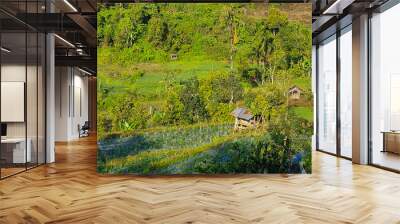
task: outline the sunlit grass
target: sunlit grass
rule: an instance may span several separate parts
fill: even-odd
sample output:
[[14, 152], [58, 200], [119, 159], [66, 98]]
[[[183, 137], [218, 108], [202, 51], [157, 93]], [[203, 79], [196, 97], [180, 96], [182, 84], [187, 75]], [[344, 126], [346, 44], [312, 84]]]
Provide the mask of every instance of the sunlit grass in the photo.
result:
[[301, 118], [305, 119], [309, 121], [313, 121], [313, 108], [311, 107], [291, 107], [290, 110], [292, 110], [295, 114]]
[[226, 63], [217, 61], [201, 59], [197, 60], [189, 60], [173, 61], [162, 64], [163, 69], [158, 69], [155, 71], [144, 69], [144, 75], [137, 80], [135, 86], [138, 91], [143, 94], [147, 95], [156, 93], [161, 94], [164, 89], [164, 85], [162, 83], [167, 77], [170, 78], [172, 77], [175, 81], [180, 81], [189, 79], [193, 77], [201, 78], [206, 77], [213, 71], [228, 70]]

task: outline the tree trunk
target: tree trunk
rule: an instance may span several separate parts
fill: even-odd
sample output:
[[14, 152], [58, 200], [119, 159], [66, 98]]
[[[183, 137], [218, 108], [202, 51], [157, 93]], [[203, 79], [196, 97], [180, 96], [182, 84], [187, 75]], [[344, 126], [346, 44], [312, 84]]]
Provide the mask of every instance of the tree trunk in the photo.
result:
[[233, 46], [231, 50], [230, 61], [230, 68], [232, 71], [234, 66], [233, 63]]
[[263, 77], [262, 84], [266, 83], [265, 82], [266, 75], [267, 71], [266, 68], [267, 62], [267, 58], [268, 57], [264, 56], [263, 63]]
[[234, 61], [233, 63], [234, 55], [234, 35], [233, 20], [233, 16], [230, 11], [228, 17], [229, 20], [228, 23], [230, 35], [230, 49], [230, 69], [233, 70], [234, 66]]
[[274, 81], [274, 75], [276, 68], [275, 70], [275, 66], [271, 67], [271, 65], [269, 70], [270, 72], [270, 76], [271, 82], [273, 85]]

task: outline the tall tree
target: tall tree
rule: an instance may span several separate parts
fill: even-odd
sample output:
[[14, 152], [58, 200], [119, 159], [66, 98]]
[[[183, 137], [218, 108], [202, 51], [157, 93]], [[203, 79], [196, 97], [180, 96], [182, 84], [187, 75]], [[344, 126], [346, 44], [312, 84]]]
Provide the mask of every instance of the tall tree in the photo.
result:
[[237, 31], [238, 31], [238, 27], [239, 19], [237, 15], [237, 7], [236, 9], [234, 5], [231, 4], [224, 7], [224, 14], [225, 24], [226, 24], [229, 35], [230, 51], [229, 59], [230, 63], [230, 68], [233, 72], [234, 66], [234, 59], [236, 52], [236, 45], [239, 41], [239, 37]]

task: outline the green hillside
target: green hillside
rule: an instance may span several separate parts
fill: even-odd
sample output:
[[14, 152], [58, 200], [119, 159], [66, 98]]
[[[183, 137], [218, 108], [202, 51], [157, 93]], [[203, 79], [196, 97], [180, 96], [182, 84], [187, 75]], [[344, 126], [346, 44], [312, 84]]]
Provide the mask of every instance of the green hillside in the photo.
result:
[[[293, 139], [306, 139], [312, 134], [312, 112], [311, 76], [311, 28], [308, 16], [303, 10], [309, 10], [309, 4], [214, 4], [162, 4], [119, 4], [111, 7], [99, 6], [98, 19], [98, 132], [100, 142], [112, 141], [106, 148], [112, 151], [100, 151], [100, 171], [105, 172], [138, 172], [145, 169], [149, 173], [176, 173], [211, 172], [216, 169], [226, 169], [226, 172], [239, 172], [248, 171], [235, 168], [238, 164], [231, 147], [246, 141], [248, 136], [257, 147], [244, 147], [245, 153], [255, 154], [258, 146], [269, 147], [276, 145], [276, 160], [289, 159], [297, 153], [309, 156], [306, 144]], [[231, 112], [238, 107], [246, 108], [254, 115], [260, 118], [255, 131], [224, 134], [211, 132], [201, 128], [200, 135], [208, 136], [208, 140], [198, 146], [194, 139], [171, 148], [155, 146], [166, 140], [162, 137], [155, 140], [145, 133], [140, 139], [151, 139], [155, 141], [143, 151], [138, 151], [129, 146], [124, 147], [122, 155], [117, 147], [113, 149], [113, 145], [122, 138], [130, 138], [146, 130], [170, 129], [191, 127], [196, 125], [229, 124], [232, 131], [234, 122]], [[288, 89], [296, 84], [303, 90], [301, 103], [289, 103]], [[202, 161], [206, 160], [211, 161], [225, 158], [229, 153], [231, 162], [225, 167], [216, 167], [212, 164], [205, 165]], [[282, 145], [286, 138], [293, 138], [291, 155], [286, 155]], [[285, 166], [279, 168], [263, 165], [257, 172], [274, 172], [271, 170], [293, 169]], [[270, 154], [264, 151], [254, 160], [259, 160]], [[137, 143], [148, 145], [148, 141]], [[262, 135], [255, 137], [252, 132]], [[176, 139], [183, 138], [177, 134]]]

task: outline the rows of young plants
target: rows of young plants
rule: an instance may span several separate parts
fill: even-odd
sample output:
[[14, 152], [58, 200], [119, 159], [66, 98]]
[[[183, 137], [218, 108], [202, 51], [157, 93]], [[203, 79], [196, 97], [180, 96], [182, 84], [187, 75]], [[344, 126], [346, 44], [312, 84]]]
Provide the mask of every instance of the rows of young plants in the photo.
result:
[[123, 137], [118, 136], [106, 138], [99, 141], [99, 150], [98, 154], [99, 170], [108, 161], [114, 159], [136, 154], [143, 151], [148, 151], [160, 149], [180, 149], [190, 147], [195, 147], [211, 143], [215, 138], [228, 135], [233, 132], [233, 128], [232, 124], [208, 124], [206, 125], [194, 125], [151, 129], [135, 132], [131, 136]]
[[[206, 141], [201, 142], [194, 138], [187, 140], [187, 144], [176, 144], [175, 148], [167, 144], [164, 148], [154, 148], [151, 150], [143, 150], [129, 155], [117, 157], [112, 156], [101, 161], [99, 168], [100, 172], [117, 174], [128, 173], [151, 174], [177, 174], [220, 173], [311, 173], [311, 160], [309, 140], [307, 136], [298, 136], [289, 141], [284, 136], [273, 133], [268, 133], [264, 130], [254, 130], [252, 131], [215, 136]], [[198, 129], [191, 129], [200, 136], [207, 135], [201, 132], [210, 133], [206, 128]], [[163, 135], [157, 132], [158, 137]], [[166, 136], [171, 137], [170, 132]]]
[[188, 159], [200, 153], [220, 146], [226, 142], [234, 138], [234, 136], [223, 136], [219, 137], [215, 137], [213, 142], [206, 144], [198, 146], [183, 148], [150, 150], [142, 151], [136, 154], [123, 157], [106, 160], [104, 164], [98, 168], [100, 172], [103, 172], [115, 174], [127, 173], [148, 174], [167, 174], [163, 170], [168, 167], [175, 164]]
[[[161, 168], [152, 172], [166, 174], [197, 174], [201, 173], [212, 174], [256, 173], [311, 173], [311, 156], [309, 147], [302, 143], [310, 140], [305, 137], [297, 137], [302, 142], [299, 146], [294, 140], [291, 144], [285, 146], [279, 143], [279, 141], [267, 133], [260, 136], [251, 136], [243, 137], [227, 141], [221, 144], [216, 147], [212, 147], [193, 156], [185, 160], [180, 161], [167, 167]], [[300, 146], [305, 148], [299, 148]]]

